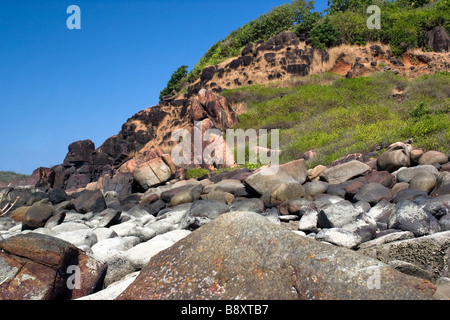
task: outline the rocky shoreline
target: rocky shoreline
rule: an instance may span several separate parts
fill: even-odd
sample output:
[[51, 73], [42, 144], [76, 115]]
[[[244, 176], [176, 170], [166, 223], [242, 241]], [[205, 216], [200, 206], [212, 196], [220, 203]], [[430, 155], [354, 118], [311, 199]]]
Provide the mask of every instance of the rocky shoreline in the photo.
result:
[[[279, 166], [277, 175], [267, 175], [268, 167], [252, 170], [243, 168], [189, 180], [174, 178], [177, 172], [168, 156], [159, 157], [139, 166], [133, 179], [127, 179], [124, 183], [139, 184], [144, 190], [126, 195], [100, 188], [89, 188], [69, 194], [61, 189], [44, 189], [33, 186], [0, 189], [1, 208], [15, 201], [15, 206], [0, 218], [0, 300], [65, 299], [279, 299], [450, 299], [450, 164], [448, 155], [439, 152], [414, 149], [406, 143], [399, 142], [392, 145], [380, 156], [363, 162], [353, 155], [328, 167], [320, 166], [307, 170], [303, 158]], [[163, 171], [167, 175], [152, 182], [149, 172], [160, 178]]]

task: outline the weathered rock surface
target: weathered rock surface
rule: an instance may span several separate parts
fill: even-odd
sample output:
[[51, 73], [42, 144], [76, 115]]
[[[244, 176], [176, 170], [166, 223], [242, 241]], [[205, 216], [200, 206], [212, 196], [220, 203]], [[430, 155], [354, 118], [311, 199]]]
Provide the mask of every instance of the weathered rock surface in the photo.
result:
[[245, 184], [250, 187], [260, 195], [267, 193], [272, 193], [281, 183], [297, 183], [302, 184], [306, 181], [307, 175], [307, 170], [303, 159], [299, 159], [279, 166], [266, 167], [244, 179]]
[[378, 259], [386, 263], [395, 260], [399, 260], [411, 263], [424, 270], [429, 270], [432, 274], [432, 280], [436, 280], [442, 276], [447, 275], [450, 270], [449, 261], [450, 231], [439, 233], [422, 237], [398, 241], [394, 241], [387, 243], [381, 243], [357, 251]]
[[[70, 298], [76, 298], [93, 292], [101, 287], [106, 271], [106, 265], [97, 261], [69, 243], [53, 237], [35, 233], [29, 233], [9, 238], [0, 242], [0, 273], [2, 281], [0, 285], [0, 298], [6, 300], [40, 300]], [[71, 277], [77, 269], [80, 277], [78, 284], [73, 282]]]
[[43, 200], [32, 205], [27, 211], [24, 217], [22, 225], [22, 230], [31, 230], [43, 227], [53, 214], [54, 210], [53, 205], [47, 201]]
[[363, 174], [368, 172], [371, 170], [369, 166], [357, 160], [354, 160], [349, 162], [338, 165], [330, 168], [326, 170], [319, 176], [326, 181], [331, 184], [338, 184], [346, 181]]
[[[435, 289], [431, 283], [405, 275], [378, 261], [350, 251], [323, 244], [280, 228], [256, 213], [234, 212], [222, 216], [178, 242], [173, 246], [155, 255], [136, 279], [118, 298], [125, 299], [268, 299], [430, 299]], [[372, 283], [373, 270], [379, 271], [381, 286], [374, 291], [376, 284]]]

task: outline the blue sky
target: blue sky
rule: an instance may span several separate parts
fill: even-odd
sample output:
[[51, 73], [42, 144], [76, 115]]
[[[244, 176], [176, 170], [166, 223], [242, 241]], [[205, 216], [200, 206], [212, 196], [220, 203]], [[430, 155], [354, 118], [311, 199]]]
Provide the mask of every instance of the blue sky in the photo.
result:
[[[78, 140], [89, 139], [98, 147], [109, 137], [118, 133], [126, 120], [138, 111], [157, 104], [160, 91], [164, 88], [173, 71], [183, 64], [188, 65], [190, 70], [211, 45], [227, 36], [231, 31], [288, 0], [238, 0], [217, 1], [195, 0], [191, 1], [171, 0], [166, 1], [122, 0], [101, 1], [97, 0], [0, 0], [0, 152], [0, 171], [12, 171], [28, 174], [40, 166], [50, 167], [62, 163], [70, 143]], [[67, 7], [73, 4], [81, 8], [81, 30], [69, 30], [65, 24], [70, 15], [66, 13]], [[327, 5], [327, 0], [317, 0], [315, 7], [317, 11], [322, 11]]]

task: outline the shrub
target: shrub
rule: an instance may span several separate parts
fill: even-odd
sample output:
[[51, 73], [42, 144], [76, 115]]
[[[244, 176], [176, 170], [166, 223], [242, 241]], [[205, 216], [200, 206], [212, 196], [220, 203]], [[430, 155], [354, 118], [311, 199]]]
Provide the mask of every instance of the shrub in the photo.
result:
[[174, 91], [178, 92], [180, 89], [183, 81], [186, 77], [188, 73], [187, 68], [189, 68], [185, 65], [179, 67], [172, 75], [166, 86], [160, 93], [160, 100], [161, 100], [163, 96], [167, 96], [172, 94], [173, 90]]
[[326, 19], [321, 23], [317, 24], [313, 27], [309, 33], [309, 39], [312, 45], [318, 49], [323, 49], [327, 48], [332, 47], [339, 44], [341, 35], [334, 25], [328, 20], [330, 19]]
[[312, 12], [304, 17], [302, 21], [295, 27], [295, 31], [298, 37], [305, 33], [309, 33], [309, 32], [315, 25], [319, 20], [321, 17], [320, 13], [316, 12]]
[[410, 116], [413, 121], [418, 121], [423, 118], [423, 117], [431, 114], [432, 112], [432, 110], [426, 107], [423, 101], [419, 105], [409, 112]]

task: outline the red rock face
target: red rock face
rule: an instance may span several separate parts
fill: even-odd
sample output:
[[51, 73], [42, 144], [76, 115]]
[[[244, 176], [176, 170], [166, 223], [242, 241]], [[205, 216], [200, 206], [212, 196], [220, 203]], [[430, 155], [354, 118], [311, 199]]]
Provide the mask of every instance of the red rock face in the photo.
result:
[[[123, 179], [123, 173], [132, 174], [139, 166], [154, 159], [162, 159], [163, 154], [168, 154], [177, 143], [171, 140], [173, 132], [178, 129], [188, 129], [192, 134], [195, 121], [203, 121], [204, 130], [215, 128], [222, 132], [238, 123], [237, 117], [225, 98], [209, 90], [200, 90], [197, 96], [193, 96], [188, 99], [182, 99], [167, 101], [139, 112], [133, 116], [122, 126], [122, 130], [116, 135], [109, 138], [97, 150], [90, 140], [80, 141], [72, 143], [63, 165], [54, 167], [55, 174], [53, 187], [59, 187], [69, 191], [84, 187], [90, 182], [99, 181], [101, 186], [112, 181], [116, 184], [121, 181], [126, 183], [127, 179]], [[131, 192], [131, 188], [115, 185], [114, 188]], [[205, 142], [202, 147], [202, 151], [209, 143]], [[171, 171], [176, 172], [175, 166]], [[121, 178], [115, 176], [122, 174]]]

